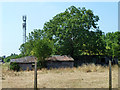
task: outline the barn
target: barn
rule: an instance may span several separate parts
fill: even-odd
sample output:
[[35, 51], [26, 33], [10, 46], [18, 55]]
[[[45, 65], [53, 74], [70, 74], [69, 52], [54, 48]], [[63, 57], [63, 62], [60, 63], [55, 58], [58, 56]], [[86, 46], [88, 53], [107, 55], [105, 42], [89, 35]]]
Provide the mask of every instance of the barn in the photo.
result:
[[55, 56], [52, 56], [48, 58], [44, 59], [46, 60], [46, 65], [48, 69], [53, 68], [65, 68], [70, 67], [71, 69], [74, 65], [74, 59], [72, 57], [65, 55], [62, 56], [58, 55], [53, 55]]
[[15, 62], [19, 65], [21, 70], [29, 70], [27, 69], [32, 70], [34, 68], [35, 58], [36, 57], [31, 56], [27, 56], [25, 57], [24, 57], [16, 59], [12, 59], [10, 60], [10, 64], [14, 62]]

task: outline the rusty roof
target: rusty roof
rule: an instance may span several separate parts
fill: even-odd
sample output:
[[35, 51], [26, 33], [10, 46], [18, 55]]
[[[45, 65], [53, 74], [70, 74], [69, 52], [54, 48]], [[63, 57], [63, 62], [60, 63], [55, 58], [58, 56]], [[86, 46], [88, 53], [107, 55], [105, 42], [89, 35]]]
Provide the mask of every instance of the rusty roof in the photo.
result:
[[48, 58], [46, 58], [46, 60], [55, 61], [73, 61], [75, 60], [71, 57], [66, 55], [61, 56], [59, 55], [55, 55], [57, 56], [52, 56]]
[[31, 63], [35, 62], [35, 57], [33, 56], [28, 56], [24, 57], [16, 59], [11, 59], [10, 62], [23, 63]]
[[[66, 55], [61, 56], [59, 55], [56, 55], [52, 56], [48, 58], [44, 59], [46, 60], [49, 61], [47, 60], [54, 61], [73, 61], [75, 60], [71, 57]], [[10, 62], [23, 63], [34, 63], [35, 61], [35, 57], [33, 56], [28, 56], [24, 57], [16, 59], [11, 59]]]

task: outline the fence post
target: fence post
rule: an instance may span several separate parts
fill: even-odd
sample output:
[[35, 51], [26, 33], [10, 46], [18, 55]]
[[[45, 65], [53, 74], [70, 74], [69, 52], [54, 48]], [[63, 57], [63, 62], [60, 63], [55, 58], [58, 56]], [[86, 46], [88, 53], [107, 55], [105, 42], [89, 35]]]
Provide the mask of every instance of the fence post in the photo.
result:
[[109, 90], [112, 90], [112, 76], [111, 65], [111, 61], [109, 59]]
[[37, 90], [37, 59], [35, 57], [35, 64], [34, 77], [34, 90]]
[[120, 90], [120, 62], [118, 58], [118, 90]]

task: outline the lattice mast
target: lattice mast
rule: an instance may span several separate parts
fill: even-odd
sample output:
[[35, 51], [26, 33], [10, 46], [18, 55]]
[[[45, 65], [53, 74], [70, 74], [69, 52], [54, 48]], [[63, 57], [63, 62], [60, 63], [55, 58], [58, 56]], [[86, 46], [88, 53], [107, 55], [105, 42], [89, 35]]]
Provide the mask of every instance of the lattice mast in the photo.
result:
[[25, 15], [22, 17], [23, 21], [23, 44], [26, 43], [26, 18], [27, 20], [26, 15]]

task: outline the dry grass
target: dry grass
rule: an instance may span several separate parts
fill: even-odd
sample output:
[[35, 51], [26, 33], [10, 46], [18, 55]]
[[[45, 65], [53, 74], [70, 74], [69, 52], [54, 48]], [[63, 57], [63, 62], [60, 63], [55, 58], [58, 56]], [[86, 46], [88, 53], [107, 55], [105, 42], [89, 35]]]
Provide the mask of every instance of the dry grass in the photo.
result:
[[[99, 65], [97, 66], [93, 64], [89, 65], [84, 65], [80, 67], [76, 68], [66, 68], [54, 69], [48, 70], [46, 69], [38, 70], [38, 88], [71, 88], [108, 88], [109, 84], [109, 68], [107, 67], [99, 66]], [[2, 77], [2, 87], [7, 88], [33, 88], [34, 86], [34, 71], [23, 71], [17, 72], [11, 71], [4, 69], [3, 68]], [[113, 88], [117, 88], [118, 86], [118, 66], [116, 65], [112, 67], [112, 74]]]
[[2, 64], [0, 64], [0, 90], [2, 89]]

